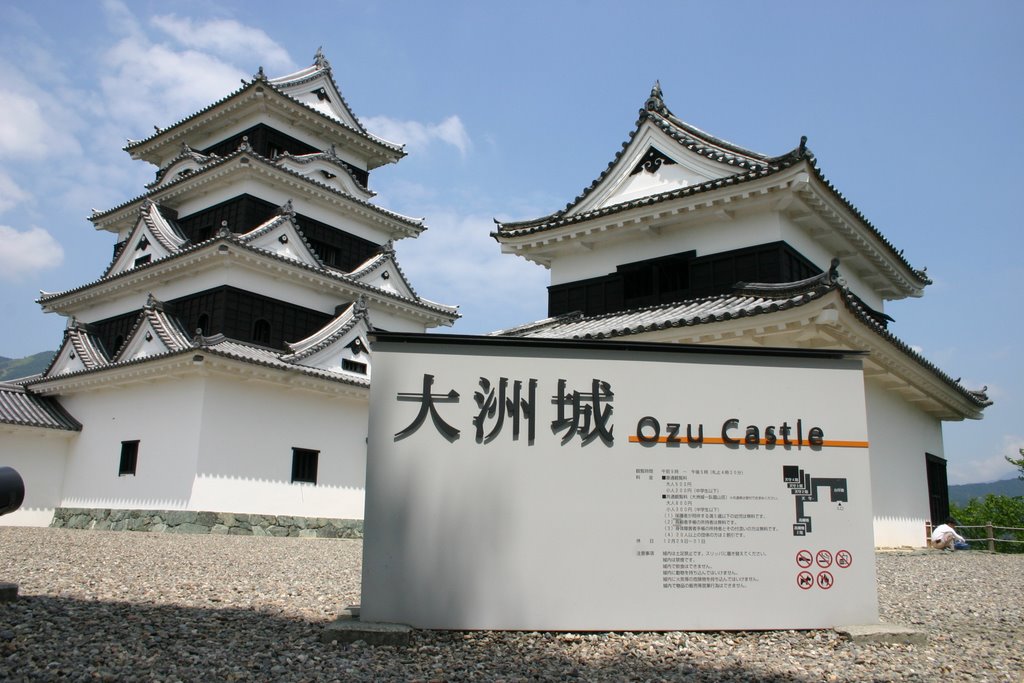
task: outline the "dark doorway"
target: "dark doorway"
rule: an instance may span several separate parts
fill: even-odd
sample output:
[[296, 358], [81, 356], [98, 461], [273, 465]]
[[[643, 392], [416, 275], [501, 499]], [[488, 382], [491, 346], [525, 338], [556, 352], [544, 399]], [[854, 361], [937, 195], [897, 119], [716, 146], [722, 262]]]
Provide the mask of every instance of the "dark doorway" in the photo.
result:
[[933, 524], [942, 524], [949, 515], [949, 506], [947, 472], [947, 461], [940, 457], [926, 453], [926, 466], [931, 520]]

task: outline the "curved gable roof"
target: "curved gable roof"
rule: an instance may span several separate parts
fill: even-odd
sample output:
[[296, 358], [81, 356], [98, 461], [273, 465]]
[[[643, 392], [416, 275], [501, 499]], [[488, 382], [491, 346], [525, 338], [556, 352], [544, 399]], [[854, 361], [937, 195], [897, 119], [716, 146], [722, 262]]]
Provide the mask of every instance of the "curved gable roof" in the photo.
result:
[[[153, 161], [158, 155], [157, 150], [182, 141], [186, 131], [207, 120], [217, 118], [220, 111], [268, 96], [278, 98], [280, 103], [315, 115], [324, 129], [332, 129], [350, 139], [359, 140], [360, 145], [369, 156], [368, 162], [370, 169], [396, 161], [406, 154], [403, 146], [383, 140], [367, 132], [343, 100], [330, 72], [330, 67], [325, 58], [307, 69], [278, 79], [269, 79], [261, 68], [250, 81], [243, 81], [242, 87], [198, 111], [164, 128], [157, 127], [154, 134], [140, 140], [130, 140], [123, 149], [134, 157]], [[318, 78], [330, 84], [340, 103], [339, 116], [331, 116], [323, 110], [299, 99], [288, 92], [294, 85]]]

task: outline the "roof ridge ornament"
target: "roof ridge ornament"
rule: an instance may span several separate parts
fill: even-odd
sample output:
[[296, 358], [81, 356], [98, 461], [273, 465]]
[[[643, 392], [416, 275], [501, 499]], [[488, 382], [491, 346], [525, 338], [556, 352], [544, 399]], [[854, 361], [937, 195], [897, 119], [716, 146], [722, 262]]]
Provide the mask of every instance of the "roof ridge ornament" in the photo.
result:
[[394, 240], [390, 239], [381, 246], [381, 254], [384, 256], [389, 256], [393, 257], [395, 254]]
[[322, 45], [318, 47], [314, 57], [314, 65], [318, 68], [326, 70], [330, 70], [331, 68], [330, 63], [324, 55]]
[[825, 279], [826, 284], [836, 284], [845, 287], [846, 283], [845, 280], [840, 277], [838, 273], [838, 269], [840, 264], [840, 260], [838, 257], [834, 257], [831, 261], [830, 266]]
[[278, 214], [282, 216], [286, 216], [294, 220], [296, 213], [293, 206], [292, 200], [290, 197], [285, 203], [278, 207]]
[[243, 135], [240, 143], [237, 149], [239, 151], [252, 151], [252, 147], [249, 143], [249, 139], [248, 135]]
[[222, 220], [220, 227], [218, 230], [217, 235], [218, 238], [225, 238], [231, 236], [231, 232], [228, 226], [228, 220]]
[[367, 303], [365, 294], [360, 294], [353, 304], [353, 317], [362, 317], [366, 315], [367, 311]]
[[808, 138], [806, 135], [802, 135], [800, 139], [800, 143], [797, 152], [799, 158], [803, 158], [807, 152], [807, 144]]
[[[262, 81], [266, 81], [268, 80], [264, 70], [264, 66], [260, 65], [257, 72], [254, 77], [255, 80]], [[244, 79], [242, 83], [245, 83]]]
[[660, 84], [660, 80], [656, 80], [653, 86], [649, 97], [646, 101], [644, 107], [645, 111], [653, 111], [661, 114], [665, 114], [665, 107], [662, 90]]

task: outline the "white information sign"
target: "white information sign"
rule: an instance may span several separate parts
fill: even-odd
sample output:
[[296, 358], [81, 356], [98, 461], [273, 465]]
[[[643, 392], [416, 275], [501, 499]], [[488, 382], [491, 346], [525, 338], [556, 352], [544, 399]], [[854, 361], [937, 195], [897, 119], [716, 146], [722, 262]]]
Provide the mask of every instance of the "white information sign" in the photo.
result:
[[434, 629], [614, 630], [792, 629], [878, 622], [864, 391], [860, 359], [834, 353], [632, 344], [543, 342], [474, 337], [380, 333], [374, 341], [365, 521], [362, 618]]

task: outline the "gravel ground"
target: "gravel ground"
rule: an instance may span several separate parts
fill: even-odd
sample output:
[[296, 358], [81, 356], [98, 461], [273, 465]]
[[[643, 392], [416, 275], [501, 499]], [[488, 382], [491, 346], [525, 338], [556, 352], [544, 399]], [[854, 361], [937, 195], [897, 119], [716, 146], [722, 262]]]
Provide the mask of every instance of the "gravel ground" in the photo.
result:
[[320, 633], [344, 605], [359, 603], [361, 542], [348, 540], [163, 534], [0, 527], [0, 580], [20, 585], [20, 599], [0, 606], [0, 681], [143, 681], [600, 680], [791, 681], [1023, 681], [1024, 670], [1024, 555], [996, 555], [980, 552], [886, 552], [877, 555], [881, 620], [927, 631], [928, 645], [855, 644], [829, 631], [618, 633], [416, 632], [408, 649], [320, 643]]

